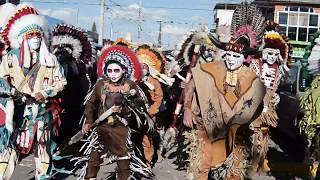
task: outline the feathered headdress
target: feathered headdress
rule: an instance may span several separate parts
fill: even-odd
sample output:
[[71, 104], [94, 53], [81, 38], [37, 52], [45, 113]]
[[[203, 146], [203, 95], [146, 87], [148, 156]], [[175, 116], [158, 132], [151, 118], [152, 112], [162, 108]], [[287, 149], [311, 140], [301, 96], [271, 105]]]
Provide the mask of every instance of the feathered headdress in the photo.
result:
[[21, 58], [23, 61], [22, 63], [24, 67], [29, 68], [31, 64], [30, 56], [25, 55], [29, 53], [29, 50], [26, 36], [32, 33], [37, 33], [41, 34], [42, 40], [40, 48], [40, 55], [39, 59], [41, 64], [43, 65], [52, 67], [55, 66], [55, 62], [54, 57], [50, 54], [46, 45], [49, 35], [48, 26], [47, 22], [43, 16], [40, 16], [35, 8], [29, 5], [23, 4], [18, 5], [14, 15], [8, 20], [1, 33], [6, 46], [11, 46], [11, 48], [20, 48]]
[[82, 61], [87, 64], [92, 62], [96, 59], [94, 58], [95, 50], [92, 39], [88, 37], [88, 33], [80, 28], [78, 28], [71, 25], [61, 24], [56, 26], [55, 26], [53, 30], [53, 36], [51, 46], [51, 48], [54, 53], [60, 49], [58, 48], [66, 48], [71, 55], [78, 61]]
[[[230, 50], [237, 49], [238, 52], [243, 53], [246, 55], [251, 55], [256, 53], [262, 41], [264, 31], [265, 27], [265, 18], [262, 14], [260, 10], [254, 5], [252, 5], [247, 2], [243, 2], [234, 11], [232, 19], [231, 28], [232, 37], [229, 43], [220, 42], [216, 37], [211, 34], [209, 36], [212, 42], [219, 48], [227, 51]], [[241, 52], [238, 50], [241, 46]]]
[[193, 32], [187, 36], [183, 42], [180, 47], [179, 53], [177, 57], [177, 61], [178, 60], [184, 59], [183, 60], [186, 65], [188, 65], [191, 63], [193, 54], [199, 51], [201, 46], [204, 47], [208, 47], [212, 46], [212, 42], [211, 42], [209, 37], [207, 33], [202, 31], [195, 31], [197, 32]]
[[288, 43], [289, 39], [284, 35], [280, 33], [279, 32], [279, 25], [273, 22], [267, 22], [266, 31], [264, 35], [263, 40], [262, 47], [265, 48], [279, 49], [280, 50], [280, 54], [282, 58], [279, 63], [283, 66], [286, 71], [290, 70], [289, 69], [287, 65], [288, 61], [292, 60], [291, 59], [291, 54], [292, 48], [290, 44]]
[[112, 44], [115, 45], [120, 45], [125, 46], [129, 48], [131, 48], [131, 43], [127, 40], [124, 38], [119, 38]]
[[34, 7], [24, 4], [21, 5], [18, 5], [14, 15], [11, 16], [4, 27], [2, 31], [2, 36], [6, 45], [10, 45], [13, 48], [19, 48], [22, 43], [24, 36], [32, 32], [37, 32], [41, 33], [43, 38], [48, 41], [49, 33], [48, 29], [49, 29], [47, 22], [44, 17], [39, 15], [37, 11]]
[[105, 74], [104, 69], [105, 66], [108, 61], [116, 61], [126, 67], [127, 73], [127, 78], [128, 78], [134, 81], [142, 79], [141, 78], [141, 67], [139, 62], [134, 52], [130, 49], [124, 46], [118, 45], [114, 45], [103, 51], [100, 56], [97, 64], [98, 76], [100, 77]]
[[174, 80], [175, 79], [170, 78], [165, 75], [166, 73], [166, 63], [165, 58], [162, 54], [162, 53], [152, 48], [148, 45], [144, 44], [139, 46], [136, 51], [136, 54], [140, 63], [144, 63], [148, 65], [150, 74], [153, 77], [163, 83], [171, 86], [173, 84]]
[[5, 44], [1, 34], [2, 30], [6, 24], [8, 20], [15, 12], [16, 6], [14, 4], [8, 3], [6, 3], [0, 6], [1, 17], [0, 20], [0, 56], [2, 56], [7, 48], [9, 48], [9, 46]]
[[6, 3], [0, 6], [1, 17], [0, 20], [0, 33], [6, 24], [9, 18], [15, 13], [16, 7], [14, 4], [8, 3]]

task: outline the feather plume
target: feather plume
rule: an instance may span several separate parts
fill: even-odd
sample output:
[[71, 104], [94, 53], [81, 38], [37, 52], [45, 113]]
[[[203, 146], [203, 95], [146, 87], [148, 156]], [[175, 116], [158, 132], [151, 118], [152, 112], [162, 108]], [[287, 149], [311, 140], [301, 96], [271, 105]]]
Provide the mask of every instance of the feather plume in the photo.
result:
[[256, 47], [261, 43], [263, 36], [265, 25], [265, 19], [260, 10], [254, 5], [252, 5], [246, 2], [243, 2], [238, 6], [234, 12], [231, 25], [231, 32], [234, 37], [237, 38], [245, 34], [250, 38], [250, 47], [252, 48]]

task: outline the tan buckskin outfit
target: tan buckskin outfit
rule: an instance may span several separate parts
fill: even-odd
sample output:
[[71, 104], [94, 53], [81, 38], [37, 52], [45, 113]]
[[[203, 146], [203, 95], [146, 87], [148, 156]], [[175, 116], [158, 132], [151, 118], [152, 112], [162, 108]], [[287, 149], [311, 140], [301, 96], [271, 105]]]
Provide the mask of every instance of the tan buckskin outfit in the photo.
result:
[[[186, 86], [185, 93], [186, 93], [184, 107], [184, 118], [196, 118], [197, 125], [195, 133], [197, 137], [197, 145], [192, 149], [190, 154], [196, 154], [194, 158], [190, 163], [189, 174], [198, 180], [207, 180], [209, 171], [220, 167], [222, 163], [228, 161], [232, 162], [231, 166], [233, 171], [228, 171], [224, 179], [241, 179], [241, 172], [245, 169], [241, 167], [241, 162], [246, 160], [244, 149], [242, 142], [237, 142], [240, 136], [237, 132], [238, 128], [242, 129], [243, 126], [248, 126], [256, 117], [260, 112], [261, 105], [265, 92], [265, 87], [253, 71], [244, 65], [234, 72], [227, 71], [224, 61], [214, 61], [216, 62], [199, 65], [192, 69], [193, 80]], [[233, 87], [226, 84], [226, 77], [232, 77], [237, 76], [237, 86]], [[192, 167], [192, 163], [199, 165]]]
[[[153, 119], [155, 122], [155, 116], [159, 111], [159, 109], [162, 103], [163, 97], [163, 92], [161, 86], [161, 85], [158, 80], [155, 79], [148, 75], [147, 82], [153, 85], [154, 86], [154, 90], [149, 89], [147, 90], [149, 91], [144, 93], [148, 93], [152, 102], [149, 103], [152, 103], [149, 108], [148, 111], [149, 114]], [[153, 142], [152, 137], [148, 136], [149, 135], [144, 135], [143, 140], [144, 153], [145, 157], [149, 164], [152, 161], [155, 151]]]

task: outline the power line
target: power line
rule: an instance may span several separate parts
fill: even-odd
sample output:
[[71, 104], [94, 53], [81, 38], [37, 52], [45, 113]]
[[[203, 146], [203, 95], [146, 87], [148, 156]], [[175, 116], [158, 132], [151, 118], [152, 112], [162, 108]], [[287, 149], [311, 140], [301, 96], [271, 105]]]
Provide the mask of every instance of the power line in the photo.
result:
[[[98, 6], [101, 4], [97, 3], [94, 3], [78, 2], [59, 1], [50, 1], [32, 0], [22, 0], [22, 2], [38, 3], [49, 4], [75, 4], [80, 5], [78, 4], [89, 5]], [[212, 12], [213, 11], [212, 9], [196, 8], [179, 7], [175, 7], [159, 6], [144, 6], [145, 9], [156, 9], [173, 10], [182, 10], [199, 11], [208, 11]], [[114, 5], [107, 5], [110, 7], [127, 7], [130, 5], [121, 5], [110, 0], [110, 2], [114, 3]]]

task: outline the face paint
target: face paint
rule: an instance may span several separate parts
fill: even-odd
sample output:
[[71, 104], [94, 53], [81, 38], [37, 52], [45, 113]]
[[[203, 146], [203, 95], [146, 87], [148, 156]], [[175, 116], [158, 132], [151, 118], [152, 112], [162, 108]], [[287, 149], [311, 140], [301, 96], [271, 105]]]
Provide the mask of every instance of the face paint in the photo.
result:
[[143, 63], [142, 62], [141, 67], [143, 76], [145, 76], [149, 74], [149, 68], [147, 64]]
[[205, 50], [202, 54], [202, 58], [200, 58], [200, 64], [211, 62], [213, 61], [215, 56], [215, 52], [213, 50], [209, 49]]
[[35, 51], [39, 49], [41, 44], [41, 37], [35, 36], [32, 37], [28, 39], [28, 44], [30, 48], [30, 49]]
[[237, 69], [242, 66], [242, 65], [245, 60], [244, 56], [243, 54], [231, 51], [227, 51], [225, 57], [224, 57], [226, 64], [227, 68], [232, 71]]
[[266, 48], [264, 49], [263, 50], [262, 55], [262, 59], [268, 63], [270, 65], [274, 64], [276, 61], [280, 59], [281, 53], [280, 55], [280, 50], [278, 49]]
[[124, 72], [120, 65], [119, 65], [115, 63], [111, 63], [113, 64], [109, 64], [107, 68], [107, 75], [113, 83], [114, 82], [118, 82], [122, 77], [124, 73]]

